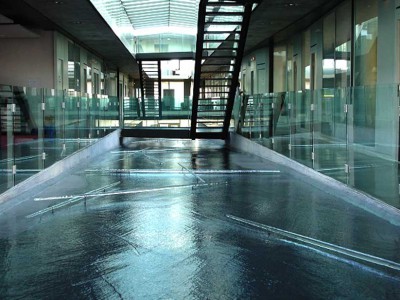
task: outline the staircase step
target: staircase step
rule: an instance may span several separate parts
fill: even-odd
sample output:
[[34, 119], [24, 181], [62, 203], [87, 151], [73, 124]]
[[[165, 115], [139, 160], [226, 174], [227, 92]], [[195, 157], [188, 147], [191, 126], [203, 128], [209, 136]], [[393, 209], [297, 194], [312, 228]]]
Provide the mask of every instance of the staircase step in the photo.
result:
[[201, 66], [228, 66], [226, 67], [230, 66], [234, 66], [235, 64], [219, 63], [208, 63], [208, 61], [206, 61], [202, 63]]
[[235, 34], [239, 34], [242, 32], [235, 30], [236, 31], [229, 30], [231, 31], [222, 31], [208, 30], [210, 31], [206, 30], [205, 29], [204, 34], [229, 34], [227, 35]]
[[[211, 97], [204, 98], [200, 98], [199, 101], [200, 102], [202, 102], [203, 104], [207, 104], [207, 103], [203, 103], [209, 101], [208, 102], [212, 103], [212, 101], [217, 102], [228, 101], [228, 100], [227, 96], [223, 97], [216, 97], [213, 99], [211, 99]], [[215, 104], [217, 104], [216, 102]]]
[[229, 55], [231, 56], [225, 55], [214, 55], [214, 54], [211, 56], [202, 56], [202, 59], [209, 58], [224, 58], [222, 59], [226, 58], [227, 59], [236, 58], [237, 55]]
[[224, 39], [204, 39], [203, 43], [216, 43], [231, 42], [239, 42], [239, 39], [234, 39], [230, 40]]
[[208, 79], [204, 79], [207, 80], [222, 81], [228, 80], [232, 80], [232, 78], [206, 78]]
[[232, 2], [220, 2], [214, 1], [216, 2], [210, 2], [210, 0], [207, 4], [207, 7], [214, 6], [212, 7], [218, 6], [216, 7], [225, 6], [229, 6], [238, 7], [243, 6], [242, 4], [237, 2], [238, 1]]
[[197, 124], [214, 124], [214, 125], [223, 123], [224, 119], [224, 117], [213, 117], [215, 118], [209, 117], [201, 117], [204, 119], [199, 118], [197, 122]]
[[215, 21], [208, 21], [204, 23], [206, 24], [204, 25], [241, 25], [242, 23], [242, 21], [219, 21], [221, 22]]
[[211, 12], [206, 12], [206, 15], [209, 16], [243, 16], [243, 12], [225, 12], [213, 11], [209, 11]]
[[206, 70], [202, 71], [202, 74], [215, 74], [228, 73], [230, 74], [234, 72], [235, 71], [217, 71], [219, 70], [213, 71], [204, 71]]
[[225, 51], [237, 51], [238, 49], [237, 47], [227, 48], [216, 47], [218, 48], [213, 47], [215, 48], [205, 48], [204, 51], [210, 50], [213, 51], [218, 51], [216, 50]]
[[199, 109], [198, 114], [211, 113], [216, 113], [215, 115], [211, 114], [209, 115], [214, 116], [220, 116], [220, 114], [218, 114], [223, 112], [224, 114], [226, 111], [227, 110], [223, 110], [219, 109], [220, 110], [200, 110]]
[[205, 85], [201, 87], [207, 87], [214, 88], [212, 87], [217, 88], [225, 88], [223, 87], [228, 88], [231, 86], [229, 85]]

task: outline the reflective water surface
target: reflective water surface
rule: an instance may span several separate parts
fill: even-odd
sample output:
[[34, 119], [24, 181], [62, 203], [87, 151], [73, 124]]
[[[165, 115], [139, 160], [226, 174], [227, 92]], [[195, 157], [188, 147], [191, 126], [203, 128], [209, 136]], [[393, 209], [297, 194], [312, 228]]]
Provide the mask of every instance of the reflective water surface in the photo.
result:
[[[55, 180], [44, 187], [36, 187], [28, 194], [0, 206], [0, 299], [235, 299], [300, 298], [315, 299], [338, 298], [365, 299], [400, 299], [400, 270], [320, 249], [306, 243], [235, 221], [230, 215], [308, 237], [389, 261], [400, 267], [400, 228], [352, 205], [280, 166], [259, 158], [226, 149], [223, 142], [176, 140], [138, 140], [125, 147], [111, 152], [90, 162], [83, 162], [80, 168]], [[221, 175], [220, 170], [232, 170]]]

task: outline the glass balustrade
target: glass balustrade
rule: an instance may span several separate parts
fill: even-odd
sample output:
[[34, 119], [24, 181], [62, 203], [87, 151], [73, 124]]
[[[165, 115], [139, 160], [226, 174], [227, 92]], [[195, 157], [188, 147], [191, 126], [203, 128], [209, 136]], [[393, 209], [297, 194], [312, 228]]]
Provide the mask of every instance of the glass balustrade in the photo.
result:
[[348, 88], [312, 90], [245, 96], [235, 106], [234, 116], [237, 132], [246, 137], [315, 170], [380, 199], [396, 207], [400, 208], [399, 186], [400, 182], [399, 177], [398, 147], [399, 123], [398, 111], [399, 103], [397, 83], [392, 85], [363, 86]]
[[158, 101], [155, 105], [155, 99], [143, 99], [126, 97], [123, 102], [123, 128], [178, 128], [186, 130], [190, 129], [191, 108], [192, 99], [188, 97], [184, 97], [183, 99], [179, 99], [172, 96], [170, 97], [164, 97], [161, 102], [161, 108]]
[[[398, 106], [399, 108], [398, 85], [388, 85], [275, 93], [238, 97], [235, 102], [231, 124], [231, 129], [256, 142], [335, 179], [380, 199], [396, 207], [400, 207], [399, 186], [398, 135], [399, 129]], [[82, 94], [74, 92], [0, 85], [0, 126], [1, 130], [0, 143], [0, 192], [7, 190], [23, 180], [104, 136], [116, 128], [139, 128], [146, 127], [190, 129], [191, 102], [189, 98], [178, 101], [172, 98], [162, 99], [161, 105], [153, 115], [147, 113], [142, 109], [148, 109], [142, 99], [125, 97], [120, 108], [118, 98], [105, 95]]]
[[0, 193], [5, 191], [31, 176], [80, 149], [89, 145], [97, 139], [104, 136], [119, 126], [119, 103], [116, 97], [101, 95], [80, 94], [80, 93], [47, 89], [20, 87], [8, 85], [0, 85], [0, 126], [1, 130], [0, 141]]

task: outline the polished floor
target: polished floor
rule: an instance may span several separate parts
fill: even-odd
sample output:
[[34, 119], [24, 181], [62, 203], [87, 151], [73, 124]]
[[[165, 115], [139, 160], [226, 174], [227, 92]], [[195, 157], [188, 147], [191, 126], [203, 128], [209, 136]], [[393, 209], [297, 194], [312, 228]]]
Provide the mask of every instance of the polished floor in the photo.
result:
[[227, 149], [222, 141], [158, 140], [136, 140], [127, 146], [108, 153], [89, 162], [83, 162], [80, 167], [43, 187], [35, 187], [29, 193], [0, 206], [0, 299], [338, 299], [400, 299], [400, 228], [335, 196], [334, 191], [329, 191], [283, 167], [250, 155]]

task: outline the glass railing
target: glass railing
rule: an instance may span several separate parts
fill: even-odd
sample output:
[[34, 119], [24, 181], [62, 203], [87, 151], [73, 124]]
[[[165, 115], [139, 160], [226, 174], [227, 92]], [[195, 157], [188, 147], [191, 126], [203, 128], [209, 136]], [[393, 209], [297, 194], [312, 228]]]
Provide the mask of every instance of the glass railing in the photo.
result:
[[155, 99], [125, 98], [123, 106], [123, 128], [178, 128], [190, 130], [191, 106], [192, 100], [188, 98], [180, 101], [170, 96], [168, 99], [164, 99], [160, 102]]
[[110, 97], [102, 95], [92, 95], [38, 88], [29, 88], [6, 85], [0, 85], [0, 111], [1, 115], [0, 124], [1, 131], [0, 140], [0, 194], [34, 174], [93, 142], [97, 139], [104, 136], [119, 126], [119, 105], [116, 97]]
[[304, 91], [275, 93], [242, 97], [240, 104], [235, 105], [234, 115], [237, 132], [246, 137], [271, 149], [350, 186], [380, 199], [400, 209], [399, 184], [399, 163], [398, 159], [399, 139], [399, 108], [398, 84], [389, 85], [367, 86], [337, 89], [308, 90]]

